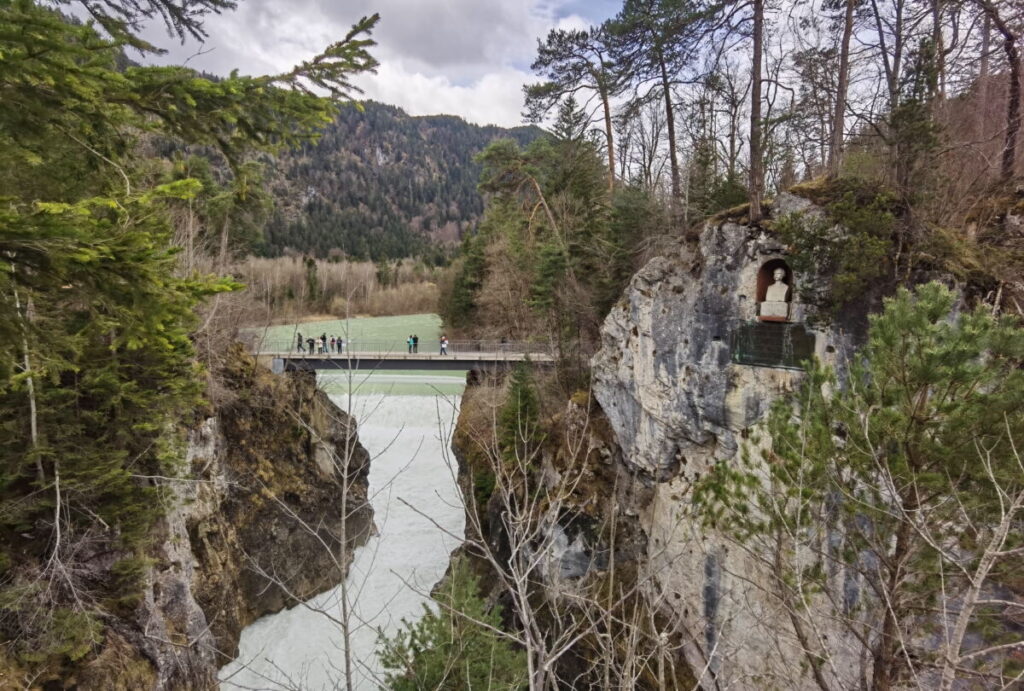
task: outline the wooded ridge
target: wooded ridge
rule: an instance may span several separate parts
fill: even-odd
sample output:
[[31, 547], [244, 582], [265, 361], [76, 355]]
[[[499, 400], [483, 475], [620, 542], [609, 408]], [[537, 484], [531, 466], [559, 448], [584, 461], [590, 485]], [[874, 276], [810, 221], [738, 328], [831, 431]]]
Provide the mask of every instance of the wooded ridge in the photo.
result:
[[367, 100], [359, 106], [343, 107], [316, 143], [307, 143], [299, 150], [282, 154], [267, 171], [276, 208], [265, 227], [262, 252], [274, 257], [291, 250], [324, 258], [330, 255], [377, 261], [430, 253], [431, 244], [456, 242], [469, 230], [475, 228], [484, 208], [483, 197], [477, 189], [481, 167], [473, 158], [495, 139], [510, 138], [525, 146], [543, 133], [537, 126], [510, 128], [476, 125], [452, 115], [410, 116], [398, 107]]

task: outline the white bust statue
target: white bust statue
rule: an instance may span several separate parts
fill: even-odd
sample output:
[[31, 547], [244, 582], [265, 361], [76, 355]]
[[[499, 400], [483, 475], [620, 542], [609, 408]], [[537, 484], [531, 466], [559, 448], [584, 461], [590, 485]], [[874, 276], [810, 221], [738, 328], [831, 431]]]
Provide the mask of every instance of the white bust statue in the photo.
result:
[[788, 321], [790, 317], [790, 309], [791, 305], [789, 301], [790, 286], [784, 282], [788, 270], [782, 267], [777, 267], [772, 272], [774, 283], [767, 287], [764, 300], [758, 307], [758, 316], [763, 321]]
[[773, 272], [774, 283], [767, 288], [765, 297], [765, 301], [770, 302], [785, 302], [788, 300], [789, 286], [784, 281], [786, 274], [786, 270], [781, 267], [777, 267]]

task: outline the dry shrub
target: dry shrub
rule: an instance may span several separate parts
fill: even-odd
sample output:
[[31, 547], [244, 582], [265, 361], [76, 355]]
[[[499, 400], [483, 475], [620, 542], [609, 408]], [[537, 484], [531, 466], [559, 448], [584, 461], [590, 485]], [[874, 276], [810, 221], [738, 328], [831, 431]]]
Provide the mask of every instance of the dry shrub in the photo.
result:
[[513, 340], [528, 340], [537, 334], [546, 332], [541, 319], [531, 306], [532, 292], [535, 277], [531, 266], [512, 250], [508, 238], [500, 237], [485, 248], [488, 270], [476, 299], [477, 308], [476, 312], [477, 322], [469, 331], [474, 336], [497, 334]]
[[396, 287], [379, 290], [363, 300], [355, 301], [354, 306], [354, 313], [381, 316], [427, 313], [436, 312], [438, 303], [438, 288], [436, 284], [428, 282], [408, 283]]
[[289, 321], [315, 314], [336, 316], [362, 314], [377, 316], [435, 312], [437, 308], [437, 290], [435, 283], [440, 271], [409, 259], [379, 264], [368, 262], [320, 260], [294, 256], [275, 258], [248, 257], [237, 262], [229, 271], [247, 286], [246, 290], [253, 301], [265, 305], [276, 321]]

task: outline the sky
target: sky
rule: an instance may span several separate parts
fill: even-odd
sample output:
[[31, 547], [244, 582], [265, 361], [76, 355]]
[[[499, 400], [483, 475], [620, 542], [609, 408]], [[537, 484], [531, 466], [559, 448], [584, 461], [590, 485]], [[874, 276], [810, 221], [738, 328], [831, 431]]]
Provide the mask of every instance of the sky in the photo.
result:
[[233, 68], [246, 75], [283, 72], [341, 37], [363, 16], [378, 12], [382, 16], [373, 37], [379, 44], [371, 53], [382, 63], [375, 74], [361, 76], [357, 81], [366, 98], [397, 105], [414, 115], [446, 113], [459, 115], [476, 124], [522, 125], [522, 85], [538, 80], [528, 69], [535, 56], [537, 41], [554, 28], [585, 28], [615, 14], [622, 0], [240, 0], [236, 10], [206, 19], [207, 38], [204, 44], [168, 37], [162, 24], [148, 26], [143, 37], [168, 51], [164, 56], [147, 56], [142, 61], [157, 64], [182, 64], [216, 74], [228, 74]]

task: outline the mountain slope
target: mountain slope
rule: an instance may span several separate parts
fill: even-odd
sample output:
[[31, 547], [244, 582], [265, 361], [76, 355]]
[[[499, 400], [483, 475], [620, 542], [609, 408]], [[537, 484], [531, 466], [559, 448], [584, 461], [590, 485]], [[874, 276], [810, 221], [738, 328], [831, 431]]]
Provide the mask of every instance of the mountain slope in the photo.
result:
[[476, 187], [480, 169], [472, 157], [496, 138], [512, 138], [524, 145], [542, 133], [537, 127], [504, 128], [471, 124], [458, 117], [446, 115], [411, 117], [397, 107], [367, 101], [363, 111], [345, 107], [316, 144], [280, 157], [271, 184], [277, 207], [266, 227], [263, 252], [274, 257], [288, 249], [325, 257], [337, 249], [352, 257], [375, 260], [408, 256], [426, 251], [431, 244], [457, 241], [463, 232], [474, 225], [483, 211], [483, 201]]

